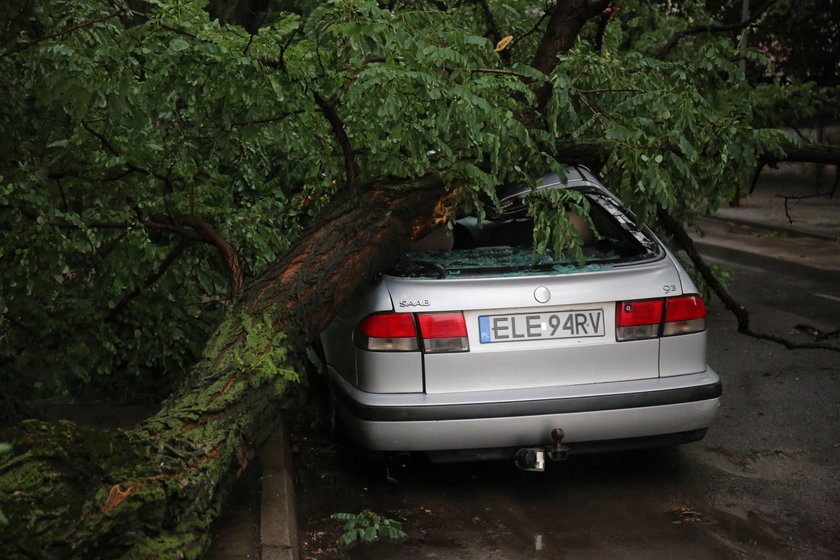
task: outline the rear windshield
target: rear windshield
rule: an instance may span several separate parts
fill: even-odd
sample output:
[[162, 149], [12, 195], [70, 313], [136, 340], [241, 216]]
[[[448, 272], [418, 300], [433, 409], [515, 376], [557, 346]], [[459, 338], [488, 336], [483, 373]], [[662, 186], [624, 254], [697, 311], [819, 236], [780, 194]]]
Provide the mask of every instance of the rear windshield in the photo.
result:
[[441, 278], [471, 276], [515, 276], [552, 273], [571, 273], [601, 270], [615, 266], [649, 259], [659, 255], [660, 249], [654, 240], [635, 225], [634, 220], [607, 195], [595, 189], [580, 190], [589, 200], [589, 217], [595, 231], [583, 217], [570, 213], [569, 218], [580, 235], [584, 260], [579, 263], [572, 254], [557, 259], [549, 252], [537, 257], [533, 249], [533, 222], [527, 217], [525, 202], [521, 199], [504, 202], [502, 215], [494, 219], [485, 219], [480, 225], [476, 217], [469, 216], [458, 220], [451, 231], [442, 226], [417, 242], [395, 265], [388, 273], [395, 276]]

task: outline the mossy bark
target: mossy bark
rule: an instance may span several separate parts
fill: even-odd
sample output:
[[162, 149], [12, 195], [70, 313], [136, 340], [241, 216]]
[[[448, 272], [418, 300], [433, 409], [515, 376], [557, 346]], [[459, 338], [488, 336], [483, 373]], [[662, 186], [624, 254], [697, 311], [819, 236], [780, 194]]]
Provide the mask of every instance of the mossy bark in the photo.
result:
[[284, 405], [290, 402], [298, 385], [301, 357], [312, 338], [329, 323], [338, 304], [363, 286], [408, 246], [415, 217], [430, 215], [443, 189], [440, 180], [428, 179], [400, 185], [372, 186], [356, 196], [348, 195], [330, 204], [312, 228], [303, 233], [293, 250], [272, 265], [249, 286], [209, 342], [202, 360], [195, 366], [179, 391], [153, 416], [130, 431], [96, 431], [65, 422], [53, 424], [29, 420], [0, 437], [15, 446], [0, 468], [0, 508], [10, 519], [10, 524], [0, 529], [0, 558], [198, 558], [209, 545], [208, 527], [219, 511], [228, 484], [246, 469], [250, 458], [272, 429]]

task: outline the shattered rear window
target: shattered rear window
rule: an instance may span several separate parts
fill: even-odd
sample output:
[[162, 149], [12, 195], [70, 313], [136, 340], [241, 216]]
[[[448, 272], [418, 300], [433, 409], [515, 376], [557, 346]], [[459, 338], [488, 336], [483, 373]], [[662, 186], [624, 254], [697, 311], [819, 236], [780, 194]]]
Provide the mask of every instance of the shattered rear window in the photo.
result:
[[521, 200], [506, 204], [501, 217], [479, 224], [475, 217], [462, 218], [456, 222], [451, 232], [439, 231], [420, 244], [425, 246], [424, 250], [407, 252], [388, 273], [397, 276], [423, 278], [442, 278], [488, 276], [516, 276], [546, 274], [565, 274], [605, 270], [615, 266], [654, 258], [661, 252], [654, 240], [637, 227], [631, 217], [608, 196], [596, 189], [581, 189], [590, 202], [589, 216], [597, 234], [592, 231], [582, 218], [578, 218], [578, 230], [583, 241], [583, 263], [567, 255], [556, 260], [549, 252], [537, 258], [533, 250], [533, 223], [521, 210], [525, 206]]

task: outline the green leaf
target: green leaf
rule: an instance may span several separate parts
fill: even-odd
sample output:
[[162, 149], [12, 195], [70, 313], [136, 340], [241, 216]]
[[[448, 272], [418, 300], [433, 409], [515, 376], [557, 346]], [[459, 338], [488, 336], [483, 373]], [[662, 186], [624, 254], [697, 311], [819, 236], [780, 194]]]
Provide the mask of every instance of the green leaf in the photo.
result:
[[181, 37], [175, 37], [170, 43], [170, 50], [173, 52], [178, 52], [186, 50], [190, 47], [189, 43]]

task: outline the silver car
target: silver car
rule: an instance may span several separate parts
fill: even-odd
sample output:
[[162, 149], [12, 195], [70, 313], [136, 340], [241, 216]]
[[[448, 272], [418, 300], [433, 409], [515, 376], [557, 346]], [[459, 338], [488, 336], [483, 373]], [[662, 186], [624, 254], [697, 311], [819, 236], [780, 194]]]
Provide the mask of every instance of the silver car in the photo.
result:
[[589, 219], [570, 214], [583, 243], [584, 262], [546, 257], [535, 261], [532, 246], [533, 223], [527, 218], [525, 199], [532, 188], [517, 187], [500, 196], [502, 213], [481, 223], [470, 216], [429, 235], [369, 289], [346, 306], [321, 337], [337, 422], [365, 449], [388, 452], [423, 452], [437, 460], [512, 457], [522, 469], [542, 470], [547, 459], [562, 459], [569, 453], [661, 446], [700, 440], [717, 415], [721, 391], [720, 377], [706, 364], [705, 306], [687, 273], [649, 229], [636, 227], [633, 216], [585, 167], [571, 167], [564, 178], [546, 176], [536, 189], [575, 189], [589, 200]]

